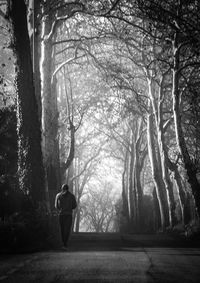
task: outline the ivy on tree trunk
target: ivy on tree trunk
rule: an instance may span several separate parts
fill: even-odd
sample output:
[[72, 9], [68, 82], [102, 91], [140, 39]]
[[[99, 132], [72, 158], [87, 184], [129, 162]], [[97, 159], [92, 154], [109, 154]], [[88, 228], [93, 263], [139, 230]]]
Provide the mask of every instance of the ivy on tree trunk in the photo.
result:
[[12, 35], [12, 48], [16, 59], [15, 63], [16, 69], [15, 85], [17, 97], [17, 122], [18, 144], [18, 166], [19, 186], [25, 193], [30, 195], [35, 202], [41, 201], [45, 200], [44, 173], [41, 148], [41, 132], [37, 106], [34, 89], [32, 64], [31, 57], [30, 44], [27, 25], [27, 21], [26, 6], [24, 0], [12, 0], [9, 2], [8, 13], [8, 17], [11, 25]]

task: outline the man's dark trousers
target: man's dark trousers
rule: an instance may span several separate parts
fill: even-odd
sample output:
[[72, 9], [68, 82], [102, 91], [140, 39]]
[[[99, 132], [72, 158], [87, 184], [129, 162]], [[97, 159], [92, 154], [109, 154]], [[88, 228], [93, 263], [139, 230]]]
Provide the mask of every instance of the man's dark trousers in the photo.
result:
[[66, 215], [63, 214], [59, 215], [59, 219], [61, 232], [62, 241], [64, 246], [67, 247], [68, 242], [71, 230], [72, 222], [72, 215]]

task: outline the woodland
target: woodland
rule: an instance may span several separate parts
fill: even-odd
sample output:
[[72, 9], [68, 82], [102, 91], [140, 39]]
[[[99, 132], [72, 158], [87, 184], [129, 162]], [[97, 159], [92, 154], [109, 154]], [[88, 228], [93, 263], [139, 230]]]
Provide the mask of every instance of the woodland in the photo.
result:
[[200, 1], [196, 0], [17, 0], [0, 0], [0, 216], [0, 244], [18, 247], [51, 239], [55, 231], [57, 213], [54, 207], [54, 199], [63, 183], [68, 183], [71, 191], [75, 194], [78, 205], [74, 215], [73, 232], [168, 233], [177, 233], [189, 237], [199, 234], [200, 198], [200, 26]]

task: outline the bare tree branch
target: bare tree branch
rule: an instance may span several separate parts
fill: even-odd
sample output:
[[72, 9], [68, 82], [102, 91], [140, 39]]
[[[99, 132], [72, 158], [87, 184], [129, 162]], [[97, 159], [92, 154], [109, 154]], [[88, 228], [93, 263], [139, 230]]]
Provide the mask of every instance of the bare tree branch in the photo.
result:
[[0, 8], [0, 16], [7, 22], [9, 22], [7, 18], [6, 19], [6, 15]]
[[115, 0], [113, 5], [112, 6], [104, 15], [105, 16], [109, 15], [111, 12], [112, 11], [114, 10], [117, 5], [120, 1], [121, 0]]
[[68, 59], [59, 65], [53, 73], [52, 76], [51, 83], [52, 83], [55, 76], [61, 68], [65, 66], [67, 64], [71, 62], [76, 59], [77, 59], [77, 56], [78, 46], [75, 48], [74, 55], [73, 57]]

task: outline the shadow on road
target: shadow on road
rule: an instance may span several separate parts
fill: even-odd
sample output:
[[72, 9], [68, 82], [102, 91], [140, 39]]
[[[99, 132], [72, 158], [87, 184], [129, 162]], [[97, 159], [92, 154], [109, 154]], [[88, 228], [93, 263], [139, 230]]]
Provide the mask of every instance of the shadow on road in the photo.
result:
[[178, 236], [163, 234], [129, 234], [107, 233], [75, 233], [71, 235], [70, 246], [70, 251], [114, 251], [118, 251], [126, 249], [128, 251], [129, 248], [154, 248], [158, 247], [175, 248], [200, 247], [200, 243], [199, 239], [192, 239], [194, 240], [183, 238]]

